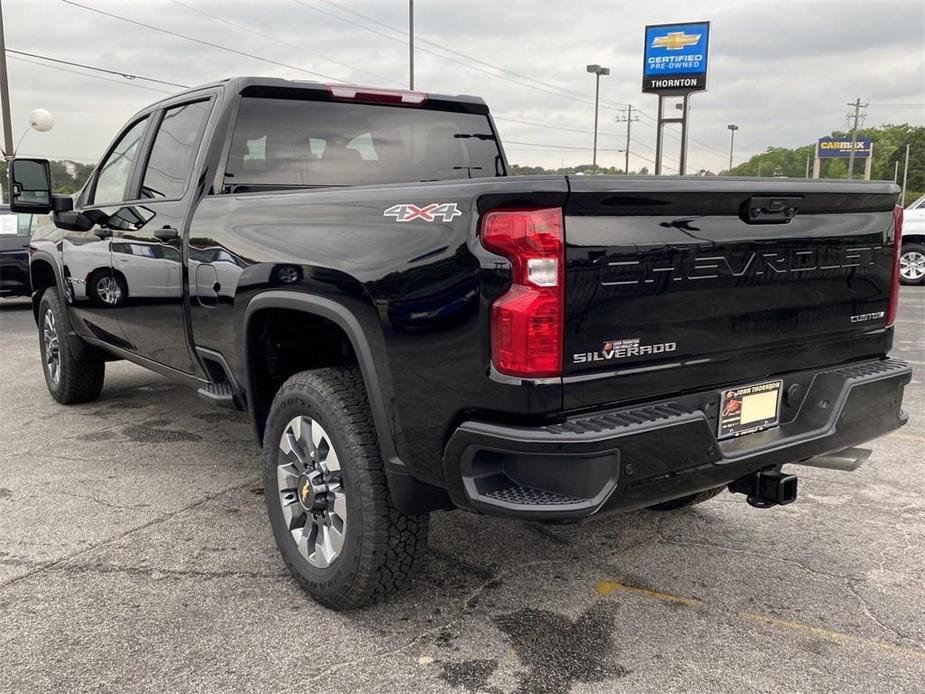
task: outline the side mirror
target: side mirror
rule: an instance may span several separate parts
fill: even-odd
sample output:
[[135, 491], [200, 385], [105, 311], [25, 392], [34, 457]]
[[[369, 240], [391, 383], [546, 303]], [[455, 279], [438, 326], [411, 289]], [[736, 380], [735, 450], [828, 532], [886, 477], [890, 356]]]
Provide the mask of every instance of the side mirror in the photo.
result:
[[13, 159], [10, 163], [10, 208], [12, 212], [39, 214], [48, 214], [52, 209], [52, 200], [50, 176], [50, 167], [47, 160], [37, 159]]

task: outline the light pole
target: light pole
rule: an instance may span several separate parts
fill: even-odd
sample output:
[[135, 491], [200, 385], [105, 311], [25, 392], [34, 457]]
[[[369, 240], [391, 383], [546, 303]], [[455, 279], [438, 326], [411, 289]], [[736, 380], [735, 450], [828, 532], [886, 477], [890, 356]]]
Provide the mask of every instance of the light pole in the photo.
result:
[[413, 0], [409, 0], [409, 89], [413, 91], [414, 89], [414, 4]]
[[595, 75], [595, 99], [594, 122], [593, 148], [592, 167], [594, 172], [597, 173], [597, 164], [596, 160], [597, 148], [598, 120], [599, 96], [599, 85], [601, 76], [610, 74], [609, 68], [595, 64], [591, 64], [586, 67], [587, 72]]
[[734, 141], [735, 133], [739, 128], [739, 126], [735, 124], [730, 124], [726, 126], [730, 132], [730, 147], [729, 162], [729, 166], [730, 174], [733, 167]]

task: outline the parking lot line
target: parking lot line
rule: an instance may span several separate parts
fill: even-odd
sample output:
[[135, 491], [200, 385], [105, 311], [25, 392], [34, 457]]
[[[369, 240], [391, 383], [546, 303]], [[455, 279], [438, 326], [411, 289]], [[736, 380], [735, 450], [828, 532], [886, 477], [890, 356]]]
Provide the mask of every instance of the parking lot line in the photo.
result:
[[626, 585], [615, 581], [597, 581], [596, 588], [599, 595], [606, 596], [616, 592], [620, 592], [634, 594], [665, 602], [687, 605], [692, 607], [703, 604], [695, 599], [660, 592], [649, 589], [631, 586]]
[[[860, 637], [842, 632], [760, 614], [742, 611], [735, 614], [741, 619], [753, 623], [759, 623], [800, 633], [808, 634], [839, 643], [851, 643], [925, 660], [925, 651], [886, 642]], [[616, 581], [601, 580], [596, 583], [595, 589], [598, 594], [605, 597], [617, 592], [634, 595], [667, 603], [680, 604], [690, 607], [710, 607], [705, 603], [697, 599], [624, 584]]]

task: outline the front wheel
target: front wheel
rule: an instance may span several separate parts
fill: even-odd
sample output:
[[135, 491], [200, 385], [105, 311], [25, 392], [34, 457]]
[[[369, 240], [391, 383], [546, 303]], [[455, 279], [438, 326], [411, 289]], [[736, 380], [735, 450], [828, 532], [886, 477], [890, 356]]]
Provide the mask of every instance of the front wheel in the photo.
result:
[[899, 261], [900, 265], [900, 280], [902, 284], [909, 285], [919, 285], [925, 283], [925, 244], [919, 242], [909, 241], [902, 244]]
[[409, 578], [414, 562], [426, 546], [429, 516], [402, 514], [392, 505], [362, 377], [357, 368], [331, 368], [303, 372], [289, 378], [278, 391], [269, 414], [263, 444], [265, 496], [272, 530], [285, 563], [300, 586], [319, 603], [336, 610], [360, 607], [397, 591]]
[[78, 361], [72, 353], [68, 335], [70, 328], [68, 317], [59, 297], [57, 287], [48, 287], [42, 296], [39, 307], [39, 327], [40, 349], [43, 371], [48, 389], [53, 398], [62, 404], [75, 404], [96, 400], [102, 390], [105, 376], [105, 362], [99, 358], [86, 357]]

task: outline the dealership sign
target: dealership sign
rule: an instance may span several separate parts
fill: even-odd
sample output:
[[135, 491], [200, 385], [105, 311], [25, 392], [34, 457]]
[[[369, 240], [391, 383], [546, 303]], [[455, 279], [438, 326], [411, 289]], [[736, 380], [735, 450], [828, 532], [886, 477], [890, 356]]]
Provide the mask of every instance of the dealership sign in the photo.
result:
[[650, 92], [662, 94], [683, 94], [706, 89], [710, 22], [688, 23], [647, 26], [645, 30], [644, 62], [643, 71], [643, 92]]
[[[824, 137], [819, 139], [817, 147], [818, 158], [850, 158], [852, 149], [852, 143], [850, 138], [840, 138]], [[872, 140], [864, 138], [858, 138], [854, 143], [854, 154], [855, 158], [870, 158], [872, 150]]]

